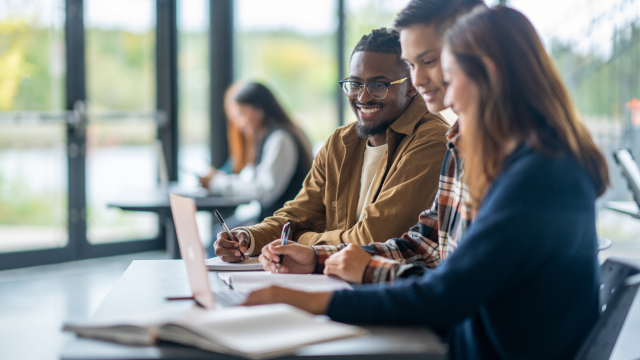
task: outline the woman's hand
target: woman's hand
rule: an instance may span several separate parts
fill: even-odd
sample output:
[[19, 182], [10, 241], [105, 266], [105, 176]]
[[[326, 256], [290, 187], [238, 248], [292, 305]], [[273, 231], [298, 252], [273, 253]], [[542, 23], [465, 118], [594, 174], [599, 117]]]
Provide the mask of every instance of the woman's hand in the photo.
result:
[[287, 241], [287, 245], [281, 246], [281, 240], [276, 240], [262, 248], [262, 252], [259, 259], [262, 264], [265, 271], [276, 272], [278, 263], [280, 262], [280, 255], [284, 255], [282, 264], [279, 270], [280, 273], [309, 274], [313, 272], [315, 268], [317, 260], [315, 251], [310, 247], [299, 244], [293, 241]]
[[349, 244], [346, 248], [330, 256], [325, 262], [324, 275], [335, 275], [351, 283], [362, 283], [363, 274], [372, 257], [370, 254], [357, 245]]
[[215, 174], [217, 170], [216, 168], [212, 166], [211, 169], [207, 175], [200, 177], [199, 178], [199, 182], [202, 187], [207, 188], [209, 187], [209, 184], [211, 180]]
[[291, 305], [316, 315], [326, 314], [333, 292], [305, 292], [276, 286], [272, 286], [264, 289], [257, 290], [251, 293], [242, 305], [247, 306], [274, 304], [282, 303]]

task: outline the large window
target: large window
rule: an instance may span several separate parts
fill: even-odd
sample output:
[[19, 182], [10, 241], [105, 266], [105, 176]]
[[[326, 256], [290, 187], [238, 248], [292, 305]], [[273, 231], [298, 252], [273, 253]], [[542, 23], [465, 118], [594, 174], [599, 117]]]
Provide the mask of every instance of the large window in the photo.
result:
[[[194, 188], [199, 186], [198, 176], [206, 174], [211, 166], [209, 142], [210, 125], [209, 104], [210, 89], [209, 58], [209, 0], [178, 0], [177, 4], [178, 30], [178, 80], [179, 138], [178, 169], [180, 186], [186, 188]], [[200, 237], [206, 244], [211, 238], [211, 228], [212, 218], [210, 212], [197, 212], [196, 216]]]
[[198, 186], [197, 174], [206, 174], [210, 167], [209, 152], [209, 96], [210, 92], [209, 79], [209, 43], [208, 39], [209, 23], [209, 2], [204, 0], [178, 0], [178, 37], [179, 101], [179, 132], [180, 138], [179, 165], [179, 181], [187, 186]]
[[316, 149], [321, 146], [338, 125], [336, 98], [338, 76], [336, 56], [337, 2], [333, 0], [302, 1], [296, 0], [238, 0], [234, 2], [235, 22], [235, 59], [234, 63], [236, 79], [261, 82], [270, 88], [292, 117], [305, 132]]
[[637, 243], [640, 232], [640, 221], [606, 209], [606, 201], [617, 200], [631, 200], [631, 194], [611, 155], [613, 150], [619, 148], [631, 148], [637, 161], [640, 157], [640, 42], [640, 2], [623, 0], [601, 1], [570, 0], [566, 1], [540, 0], [534, 2], [522, 0], [509, 0], [508, 5], [518, 9], [528, 16], [538, 31], [571, 93], [573, 98], [597, 144], [606, 156], [609, 164], [612, 186], [598, 202], [598, 229], [600, 236], [612, 238], [614, 245], [609, 253], [626, 254], [630, 251], [640, 252]]
[[[64, 9], [62, 0], [12, 0], [0, 2], [0, 113], [6, 115], [0, 115], [0, 253], [62, 247], [67, 244], [67, 173], [65, 143], [66, 126], [62, 112], [64, 97]], [[45, 115], [41, 111], [55, 111], [59, 114], [51, 113]], [[17, 112], [22, 113], [20, 117], [11, 117]]]
[[87, 130], [87, 239], [94, 244], [140, 239], [149, 239], [158, 235], [158, 216], [152, 213], [126, 212], [107, 207], [107, 203], [129, 198], [133, 194], [152, 191], [157, 188], [158, 170], [158, 152], [154, 146], [157, 133], [157, 124], [153, 116], [156, 104], [155, 65], [155, 0], [85, 0], [86, 76], [89, 123]]

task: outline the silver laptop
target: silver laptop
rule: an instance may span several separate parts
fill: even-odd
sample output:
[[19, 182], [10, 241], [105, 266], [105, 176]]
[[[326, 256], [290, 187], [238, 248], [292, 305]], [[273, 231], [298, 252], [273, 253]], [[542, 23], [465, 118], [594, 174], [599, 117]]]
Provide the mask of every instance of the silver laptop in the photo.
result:
[[187, 270], [187, 274], [193, 298], [198, 304], [207, 309], [211, 309], [215, 307], [217, 303], [223, 306], [228, 306], [237, 305], [243, 302], [249, 294], [245, 292], [231, 291], [212, 292], [209, 284], [208, 269], [205, 263], [205, 252], [199, 237], [195, 216], [197, 209], [194, 199], [174, 194], [170, 194], [170, 202], [181, 255], [185, 262]]

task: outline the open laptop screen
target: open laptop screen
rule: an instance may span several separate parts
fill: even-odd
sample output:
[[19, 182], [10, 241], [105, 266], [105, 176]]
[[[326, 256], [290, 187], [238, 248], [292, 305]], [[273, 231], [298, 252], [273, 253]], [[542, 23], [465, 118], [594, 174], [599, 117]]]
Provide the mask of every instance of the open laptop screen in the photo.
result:
[[207, 309], [211, 309], [215, 307], [215, 300], [210, 288], [208, 276], [208, 269], [205, 263], [205, 252], [199, 238], [195, 216], [197, 209], [193, 199], [174, 194], [170, 194], [170, 203], [178, 240], [181, 255], [185, 262], [187, 273], [192, 294], [196, 302]]

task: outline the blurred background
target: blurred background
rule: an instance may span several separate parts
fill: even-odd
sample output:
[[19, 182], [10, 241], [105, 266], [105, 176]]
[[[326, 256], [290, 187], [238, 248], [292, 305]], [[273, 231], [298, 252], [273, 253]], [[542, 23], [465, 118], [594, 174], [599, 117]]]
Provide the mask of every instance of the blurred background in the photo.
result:
[[[106, 206], [120, 195], [159, 186], [157, 139], [162, 139], [170, 179], [186, 186], [197, 186], [197, 174], [205, 175], [211, 163], [219, 167], [227, 156], [221, 98], [226, 85], [235, 80], [256, 80], [268, 85], [306, 133], [316, 151], [336, 128], [355, 119], [336, 83], [348, 72], [348, 58], [355, 43], [371, 29], [389, 25], [408, 0], [219, 0], [4, 0], [0, 2], [0, 269], [37, 265], [162, 248], [163, 226], [155, 213], [128, 212]], [[599, 234], [614, 241], [611, 250], [640, 255], [640, 220], [605, 209], [604, 201], [632, 199], [610, 155], [613, 149], [627, 147], [640, 157], [640, 0], [536, 0], [509, 0], [506, 4], [522, 11], [536, 26], [598, 145], [608, 157], [614, 184], [598, 204]], [[210, 236], [211, 215], [202, 212], [198, 221], [204, 238]]]
[[[72, 336], [60, 332], [63, 321], [89, 319], [133, 260], [171, 258], [165, 239], [168, 232], [162, 217], [153, 212], [124, 211], [107, 204], [160, 187], [162, 157], [170, 180], [186, 188], [197, 186], [197, 174], [204, 175], [211, 164], [220, 167], [228, 157], [222, 98], [227, 85], [239, 79], [264, 82], [306, 133], [316, 152], [336, 127], [355, 120], [336, 81], [346, 76], [350, 52], [361, 36], [376, 28], [390, 25], [407, 0], [0, 0], [0, 271], [0, 344], [0, 359], [57, 359], [65, 340]], [[506, 0], [506, 4], [522, 11], [534, 23], [597, 144], [607, 156], [613, 184], [597, 204], [599, 235], [613, 240], [611, 248], [600, 252], [601, 258], [618, 255], [640, 259], [640, 220], [606, 208], [606, 201], [629, 201], [632, 197], [611, 155], [613, 149], [629, 148], [640, 157], [640, 0]], [[196, 215], [202, 239], [211, 238], [212, 217], [206, 211]], [[490, 6], [501, 1], [488, 0]]]

